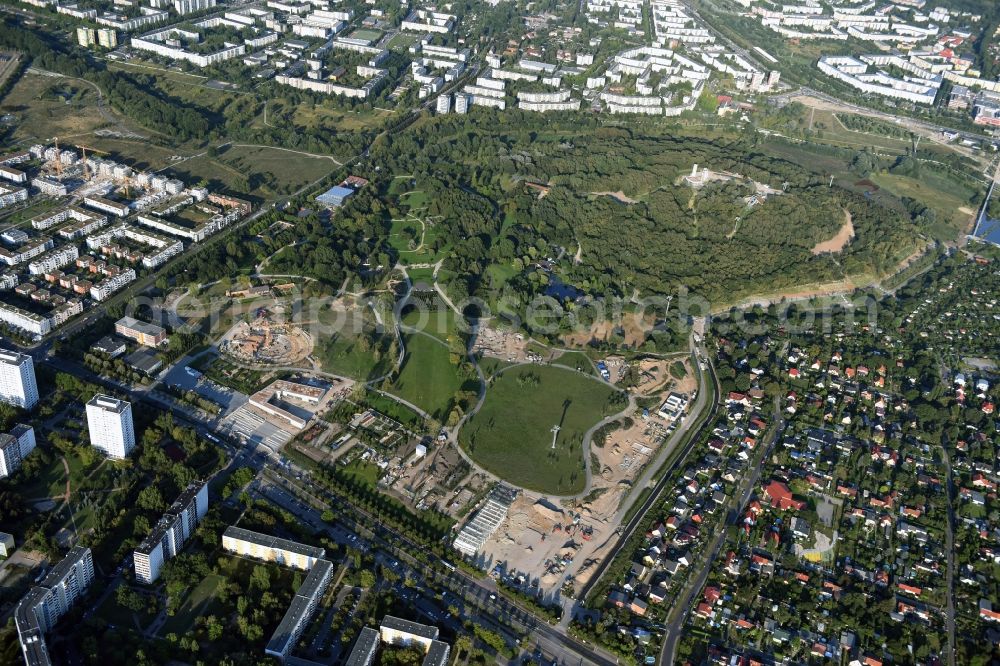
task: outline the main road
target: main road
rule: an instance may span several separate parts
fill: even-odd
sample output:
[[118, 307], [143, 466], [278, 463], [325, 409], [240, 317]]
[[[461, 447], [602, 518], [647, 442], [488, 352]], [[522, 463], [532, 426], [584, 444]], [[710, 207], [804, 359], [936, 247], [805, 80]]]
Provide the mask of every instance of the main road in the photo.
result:
[[[692, 333], [692, 357], [699, 379], [698, 395], [690, 413], [684, 423], [675, 431], [669, 444], [665, 445], [653, 463], [649, 465], [634, 485], [633, 490], [622, 504], [614, 518], [619, 523], [624, 520], [640, 497], [643, 489], [648, 488], [656, 474], [662, 474], [651, 492], [639, 508], [635, 510], [628, 522], [619, 528], [617, 541], [579, 592], [571, 612], [575, 614], [594, 587], [605, 574], [611, 564], [621, 553], [637, 529], [648, 521], [648, 512], [662, 500], [663, 493], [669, 488], [673, 473], [686, 462], [699, 439], [698, 435], [704, 425], [713, 423], [718, 409], [720, 387], [714, 368], [699, 337]], [[684, 442], [680, 452], [665, 470], [664, 465], [676, 450]]]
[[[716, 560], [725, 541], [729, 526], [737, 524], [743, 507], [747, 504], [759, 481], [763, 466], [785, 426], [776, 405], [774, 417], [776, 425], [767, 444], [755, 460], [751, 473], [744, 477], [727, 506], [726, 522], [718, 528], [709, 545], [703, 550], [696, 567], [692, 567], [687, 579], [676, 597], [668, 617], [659, 662], [661, 666], [674, 663], [678, 643], [695, 595], [703, 588], [712, 570], [712, 565]], [[692, 575], [696, 569], [698, 574]]]

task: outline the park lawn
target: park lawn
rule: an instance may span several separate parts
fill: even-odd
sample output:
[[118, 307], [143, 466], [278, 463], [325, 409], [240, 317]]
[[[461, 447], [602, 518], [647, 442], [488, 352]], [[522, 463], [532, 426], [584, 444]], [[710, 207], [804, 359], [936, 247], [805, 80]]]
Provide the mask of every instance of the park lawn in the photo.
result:
[[399, 203], [404, 206], [408, 207], [410, 211], [416, 213], [417, 211], [427, 208], [428, 200], [426, 193], [421, 190], [412, 190], [402, 193], [399, 197]]
[[574, 351], [561, 353], [552, 363], [573, 368], [590, 375], [596, 375], [596, 369], [591, 359], [584, 352]]
[[161, 628], [160, 632], [164, 637], [171, 632], [181, 636], [188, 632], [198, 617], [204, 614], [203, 607], [210, 604], [215, 600], [218, 587], [227, 580], [222, 576], [217, 574], [209, 574], [192, 590], [173, 616], [168, 618]]
[[61, 77], [50, 77], [26, 71], [3, 99], [0, 108], [4, 113], [13, 112], [21, 119], [13, 133], [13, 138], [21, 140], [47, 141], [54, 136], [86, 135], [108, 124], [98, 111], [96, 91], [87, 84], [79, 80]]
[[392, 369], [395, 358], [387, 353], [390, 341], [388, 338], [379, 338], [378, 344], [382, 351], [378, 352], [367, 343], [362, 341], [361, 337], [345, 330], [341, 333], [338, 333], [316, 345], [314, 352], [314, 356], [326, 371], [362, 380], [368, 380], [383, 376]]
[[907, 139], [887, 136], [876, 133], [852, 130], [847, 127], [837, 119], [842, 116], [855, 115], [816, 109], [807, 108], [804, 109], [803, 120], [807, 126], [811, 117], [813, 122], [813, 129], [818, 133], [816, 141], [857, 149], [873, 148], [881, 152], [891, 152], [895, 154], [905, 154], [912, 143]]
[[388, 391], [417, 406], [439, 421], [445, 420], [454, 405], [455, 395], [467, 381], [475, 382], [473, 378], [464, 376], [460, 370], [451, 363], [449, 349], [434, 338], [419, 334], [405, 335], [406, 356], [398, 376]]
[[219, 160], [248, 174], [258, 173], [271, 177], [273, 186], [287, 194], [324, 177], [339, 167], [337, 163], [326, 157], [316, 157], [278, 148], [247, 146], [231, 146], [219, 156]]
[[422, 282], [431, 285], [435, 283], [434, 273], [434, 269], [430, 267], [424, 268], [409, 268], [407, 272], [413, 285]]
[[[923, 165], [918, 178], [887, 173], [872, 174], [871, 179], [875, 184], [900, 198], [909, 197], [919, 201], [933, 210], [938, 218], [938, 223], [932, 231], [935, 236], [940, 235], [947, 239], [953, 239], [958, 232], [971, 224], [975, 209], [975, 205], [969, 202], [975, 193], [970, 187], [957, 181], [945, 173], [939, 173], [928, 165]], [[964, 206], [973, 213], [958, 210]]]
[[489, 280], [489, 288], [495, 290], [499, 290], [510, 280], [517, 276], [519, 272], [513, 265], [505, 264], [492, 264], [487, 267], [486, 273]]
[[[18, 491], [25, 499], [32, 500], [41, 498], [61, 496], [65, 494], [66, 474], [59, 451], [54, 450], [54, 459], [50, 466], [30, 480], [30, 482], [20, 487]], [[69, 479], [72, 492], [79, 488], [86, 476], [88, 470], [84, 467], [83, 461], [76, 455], [70, 453], [65, 456], [69, 469]]]
[[502, 359], [490, 356], [481, 356], [478, 360], [478, 364], [485, 377], [488, 378], [494, 374], [512, 365], [512, 363]]
[[364, 397], [364, 402], [373, 409], [386, 416], [395, 420], [405, 426], [413, 427], [421, 423], [422, 417], [411, 409], [391, 398], [374, 392], [370, 392]]
[[374, 489], [377, 485], [380, 475], [380, 469], [377, 465], [358, 459], [351, 462], [344, 466], [342, 471], [354, 479], [367, 485]]
[[404, 326], [425, 332], [446, 343], [449, 336], [457, 332], [459, 326], [458, 315], [435, 294], [421, 298], [421, 304], [405, 311], [401, 322]]
[[[550, 366], [532, 365], [510, 368], [498, 375], [488, 387], [484, 404], [467, 422], [459, 433], [459, 441], [474, 460], [485, 468], [517, 486], [546, 493], [565, 495], [581, 492], [585, 484], [585, 466], [582, 447], [584, 434], [605, 416], [621, 410], [624, 405], [613, 400], [613, 396], [622, 394], [580, 373]], [[551, 427], [562, 424], [553, 451]]]

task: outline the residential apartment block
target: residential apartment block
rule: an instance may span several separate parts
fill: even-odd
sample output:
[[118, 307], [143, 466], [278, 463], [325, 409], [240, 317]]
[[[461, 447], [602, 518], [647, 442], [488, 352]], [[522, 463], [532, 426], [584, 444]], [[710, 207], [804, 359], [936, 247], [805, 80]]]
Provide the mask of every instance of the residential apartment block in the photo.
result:
[[19, 469], [24, 458], [34, 450], [36, 443], [33, 427], [23, 424], [18, 424], [10, 434], [0, 434], [0, 478], [4, 478], [14, 473]]
[[149, 585], [159, 578], [163, 564], [178, 553], [193, 533], [198, 523], [206, 514], [208, 507], [208, 485], [202, 482], [196, 482], [189, 485], [161, 518], [151, 532], [134, 552], [134, 563], [137, 580]]
[[222, 540], [224, 549], [234, 553], [309, 571], [308, 575], [296, 593], [282, 620], [265, 648], [265, 653], [283, 661], [289, 656], [316, 609], [330, 582], [334, 568], [331, 562], [322, 558], [325, 553], [323, 549], [231, 526], [223, 533]]
[[37, 402], [39, 396], [33, 366], [33, 359], [29, 356], [18, 352], [0, 349], [0, 401], [26, 409], [32, 409]]
[[135, 436], [130, 403], [104, 395], [97, 394], [87, 403], [86, 409], [91, 445], [113, 459], [125, 459], [135, 446]]
[[310, 570], [326, 553], [323, 548], [310, 546], [233, 526], [229, 526], [222, 537], [223, 548], [233, 553], [304, 570]]
[[15, 612], [15, 622], [25, 662], [29, 666], [47, 666], [52, 663], [46, 645], [44, 636], [69, 609], [95, 578], [92, 554], [89, 548], [76, 546], [49, 573], [41, 584], [31, 589], [22, 599]]
[[331, 580], [334, 567], [328, 560], [319, 559], [314, 565], [293, 598], [290, 605], [266, 647], [265, 653], [283, 660], [288, 657], [315, 611]]

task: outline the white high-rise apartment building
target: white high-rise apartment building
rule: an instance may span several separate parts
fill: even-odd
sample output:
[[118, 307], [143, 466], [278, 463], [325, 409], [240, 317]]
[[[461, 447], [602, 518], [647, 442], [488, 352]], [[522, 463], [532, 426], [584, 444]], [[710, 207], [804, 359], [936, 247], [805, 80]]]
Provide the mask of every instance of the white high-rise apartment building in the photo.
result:
[[32, 666], [48, 666], [52, 663], [45, 640], [45, 635], [70, 608], [92, 582], [95, 576], [92, 554], [89, 548], [76, 546], [50, 571], [41, 584], [32, 588], [21, 600], [15, 611], [15, 622], [25, 663]]
[[130, 403], [107, 396], [98, 394], [87, 403], [86, 408], [91, 445], [100, 450], [109, 457], [115, 459], [125, 459], [135, 446], [135, 436]]
[[0, 434], [0, 479], [12, 474], [20, 468], [22, 460], [35, 448], [35, 435], [32, 427], [19, 423], [10, 434]]
[[202, 482], [194, 482], [186, 489], [159, 521], [150, 534], [134, 552], [134, 563], [137, 580], [148, 585], [159, 577], [164, 562], [173, 557], [180, 551], [184, 543], [193, 533], [198, 523], [208, 511], [208, 485]]
[[38, 392], [33, 365], [33, 360], [30, 356], [6, 349], [0, 349], [0, 401], [27, 409], [32, 409], [38, 400]]

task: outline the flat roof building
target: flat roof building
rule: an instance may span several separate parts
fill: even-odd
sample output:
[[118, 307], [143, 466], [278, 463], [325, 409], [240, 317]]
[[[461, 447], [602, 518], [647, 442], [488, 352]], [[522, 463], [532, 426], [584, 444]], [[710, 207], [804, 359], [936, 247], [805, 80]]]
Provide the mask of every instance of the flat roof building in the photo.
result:
[[316, 201], [329, 206], [340, 206], [344, 204], [348, 198], [354, 194], [354, 190], [350, 188], [339, 186], [334, 186], [322, 194], [316, 197]]
[[311, 569], [325, 554], [324, 548], [311, 546], [233, 526], [229, 526], [222, 535], [222, 546], [228, 551], [262, 560], [305, 570]]
[[135, 436], [130, 402], [99, 394], [87, 402], [86, 409], [91, 445], [112, 459], [125, 459], [135, 446]]
[[9, 557], [15, 549], [15, 540], [12, 534], [0, 532], [0, 556]]
[[439, 628], [388, 615], [383, 618], [380, 628], [381, 640], [391, 645], [402, 645], [407, 646], [415, 644], [421, 645], [425, 650], [429, 648], [431, 642], [437, 640], [439, 633]]
[[10, 434], [0, 434], [0, 478], [4, 478], [13, 474], [19, 469], [24, 459], [34, 450], [36, 443], [33, 427], [22, 424], [18, 424]]
[[25, 662], [29, 666], [47, 666], [52, 663], [45, 642], [44, 634], [51, 630], [61, 616], [65, 614], [86, 589], [94, 579], [93, 555], [88, 547], [76, 546], [50, 571], [41, 584], [31, 589], [22, 599], [15, 612], [15, 622]]
[[0, 349], [0, 400], [9, 404], [26, 409], [31, 409], [38, 401], [38, 392], [33, 365], [32, 357], [15, 351]]
[[163, 564], [178, 553], [193, 533], [198, 523], [208, 511], [208, 485], [202, 482], [196, 482], [189, 485], [161, 518], [151, 532], [134, 551], [134, 563], [137, 580], [146, 584], [151, 584], [159, 577]]
[[461, 529], [452, 546], [464, 555], [471, 557], [475, 554], [502, 523], [516, 495], [516, 491], [500, 484], [491, 492], [486, 501], [473, 518]]
[[330, 582], [334, 568], [331, 562], [320, 558], [315, 563], [303, 583], [297, 591], [290, 605], [266, 647], [265, 653], [283, 660], [288, 657], [315, 611]]
[[91, 346], [91, 350], [100, 352], [106, 354], [112, 358], [115, 358], [125, 353], [127, 348], [125, 342], [111, 335], [107, 335], [100, 339]]
[[167, 333], [165, 329], [159, 326], [153, 324], [140, 321], [131, 317], [125, 316], [118, 320], [115, 325], [115, 332], [123, 337], [134, 340], [143, 345], [156, 347], [167, 342]]
[[378, 649], [380, 641], [380, 635], [378, 631], [370, 627], [364, 627], [359, 633], [351, 652], [344, 666], [371, 666], [374, 662]]

